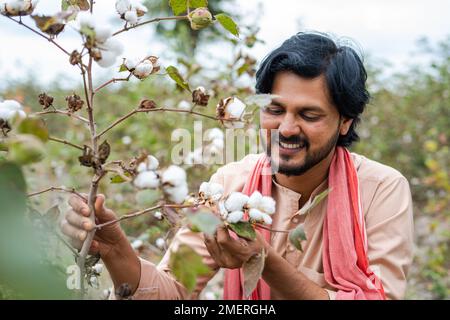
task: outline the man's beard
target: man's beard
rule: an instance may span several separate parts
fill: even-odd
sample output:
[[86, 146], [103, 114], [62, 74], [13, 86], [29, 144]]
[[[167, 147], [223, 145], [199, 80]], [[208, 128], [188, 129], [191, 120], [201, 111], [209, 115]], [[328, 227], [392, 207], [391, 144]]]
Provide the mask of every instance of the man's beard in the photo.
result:
[[[276, 172], [288, 176], [299, 176], [303, 174], [326, 158], [335, 147], [339, 138], [339, 127], [336, 132], [328, 141], [325, 146], [321, 148], [313, 153], [309, 153], [310, 144], [308, 140], [304, 137], [300, 136], [294, 136], [287, 138], [281, 135], [277, 138], [274, 139], [274, 136], [272, 136], [271, 143], [277, 143], [279, 149], [279, 142], [291, 144], [299, 144], [304, 146], [306, 153], [305, 159], [303, 164], [299, 165], [283, 165], [280, 160], [277, 164], [271, 156], [271, 147], [266, 148], [266, 154], [270, 157], [271, 161], [271, 165], [273, 169], [277, 168]], [[278, 158], [284, 160], [288, 161], [292, 157], [288, 155], [280, 156], [279, 154]]]

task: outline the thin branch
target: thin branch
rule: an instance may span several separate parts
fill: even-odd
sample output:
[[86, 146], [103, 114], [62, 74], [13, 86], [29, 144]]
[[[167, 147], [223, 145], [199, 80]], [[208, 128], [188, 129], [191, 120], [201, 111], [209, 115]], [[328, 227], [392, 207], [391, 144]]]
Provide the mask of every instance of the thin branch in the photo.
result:
[[51, 110], [38, 112], [34, 113], [34, 115], [38, 115], [53, 114], [61, 114], [66, 115], [73, 118], [77, 119], [83, 122], [88, 124], [89, 122], [89, 120], [81, 116], [75, 114], [68, 111], [61, 110], [57, 109], [53, 110]]
[[114, 35], [111, 36], [115, 36], [121, 33], [150, 23], [157, 22], [165, 20], [186, 20], [189, 18], [186, 16], [174, 16], [172, 17], [164, 17], [156, 18], [146, 21], [139, 23], [130, 27], [126, 26], [122, 29], [112, 34]]
[[16, 20], [9, 16], [5, 15], [4, 16], [13, 21], [23, 26], [31, 31], [36, 34], [42, 37], [53, 44], [54, 45], [64, 52], [65, 54], [70, 56], [70, 53], [53, 40], [52, 38], [47, 36], [42, 33], [23, 23], [21, 19], [20, 20]]
[[74, 194], [78, 196], [84, 200], [87, 201], [87, 199], [83, 195], [78, 192], [73, 188], [57, 187], [49, 187], [49, 188], [39, 191], [31, 193], [26, 196], [31, 197], [48, 192], [55, 191], [60, 191]]
[[97, 135], [97, 138], [99, 138], [114, 127], [130, 117], [137, 113], [160, 112], [165, 112], [186, 113], [191, 114], [207, 118], [213, 120], [233, 121], [234, 120], [227, 119], [223, 119], [205, 114], [198, 112], [190, 110], [186, 110], [170, 108], [160, 107], [161, 108], [147, 109], [135, 109], [131, 111], [127, 114], [118, 119], [111, 124]]
[[196, 204], [186, 205], [166, 204], [162, 204], [133, 213], [121, 216], [120, 218], [101, 224], [95, 226], [95, 229], [100, 229], [102, 228], [121, 221], [139, 216], [153, 211], [165, 208], [178, 208], [176, 209], [184, 208], [188, 208], [195, 207], [199, 206]]
[[273, 232], [284, 233], [288, 233], [293, 230], [296, 228], [293, 229], [287, 230], [280, 230], [272, 229], [264, 225], [257, 223], [255, 223], [256, 226], [263, 229]]
[[130, 75], [126, 78], [115, 78], [111, 79], [103, 84], [99, 86], [99, 87], [94, 90], [94, 94], [98, 92], [98, 91], [112, 83], [115, 83], [121, 81], [129, 81], [129, 80], [131, 76], [131, 72]]
[[48, 140], [57, 142], [62, 143], [66, 145], [68, 145], [83, 151], [84, 149], [84, 148], [80, 146], [65, 140], [49, 136], [48, 139]]

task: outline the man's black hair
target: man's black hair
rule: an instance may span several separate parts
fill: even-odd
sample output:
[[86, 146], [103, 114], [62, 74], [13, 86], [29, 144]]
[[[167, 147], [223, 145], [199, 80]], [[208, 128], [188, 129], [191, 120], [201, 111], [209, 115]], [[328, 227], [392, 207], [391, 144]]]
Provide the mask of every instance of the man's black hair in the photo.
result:
[[347, 147], [359, 139], [355, 128], [366, 105], [369, 101], [370, 95], [366, 88], [367, 74], [363, 64], [362, 59], [354, 49], [347, 45], [339, 45], [329, 35], [313, 32], [300, 32], [287, 40], [278, 48], [265, 57], [256, 74], [256, 93], [271, 93], [273, 82], [276, 74], [281, 71], [290, 71], [301, 77], [312, 79], [324, 74], [332, 103], [336, 106], [341, 116], [354, 119], [347, 134], [339, 137], [337, 145]]

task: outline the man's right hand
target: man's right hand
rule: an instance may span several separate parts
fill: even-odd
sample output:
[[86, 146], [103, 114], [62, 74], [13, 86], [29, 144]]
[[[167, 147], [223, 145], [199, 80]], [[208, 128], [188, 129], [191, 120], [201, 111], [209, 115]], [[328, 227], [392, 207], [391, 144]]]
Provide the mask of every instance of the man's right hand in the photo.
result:
[[[61, 223], [61, 229], [63, 233], [69, 237], [72, 244], [76, 249], [81, 249], [83, 243], [87, 236], [88, 231], [90, 231], [96, 226], [89, 220], [90, 210], [85, 200], [76, 195], [72, 195], [69, 200], [69, 204], [72, 210], [67, 211]], [[128, 241], [118, 222], [97, 230], [91, 245], [89, 253], [92, 254], [100, 253], [102, 260], [116, 247], [118, 247], [121, 241]], [[96, 199], [95, 205], [96, 219], [96, 224], [100, 224], [117, 219], [116, 214], [111, 210], [105, 207], [105, 195], [99, 194]]]

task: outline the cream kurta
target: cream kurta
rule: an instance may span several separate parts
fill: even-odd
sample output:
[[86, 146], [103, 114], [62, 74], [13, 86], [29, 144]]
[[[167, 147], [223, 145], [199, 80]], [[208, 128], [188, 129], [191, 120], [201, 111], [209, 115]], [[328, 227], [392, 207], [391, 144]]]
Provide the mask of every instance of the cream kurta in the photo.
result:
[[[413, 257], [413, 219], [411, 195], [408, 182], [397, 170], [366, 158], [352, 152], [353, 160], [356, 168], [360, 186], [362, 208], [365, 218], [367, 233], [369, 262], [372, 269], [381, 279], [388, 299], [403, 299], [406, 287], [406, 276]], [[133, 297], [135, 299], [179, 299], [196, 298], [207, 283], [219, 269], [209, 254], [203, 242], [202, 233], [194, 233], [183, 227], [176, 235], [167, 252], [158, 266], [141, 259], [141, 276], [139, 286]], [[322, 229], [327, 206], [327, 198], [307, 214], [299, 215], [299, 200], [302, 195], [278, 184], [274, 181], [272, 192], [277, 204], [277, 210], [273, 217], [272, 228], [284, 230], [293, 228], [303, 222], [307, 240], [302, 243], [304, 253], [295, 249], [289, 242], [285, 233], [273, 233], [271, 239], [271, 244], [275, 250], [307, 277], [328, 291], [331, 300], [335, 298], [335, 290], [324, 281], [322, 261]], [[171, 249], [175, 248], [181, 243], [187, 244], [203, 257], [204, 262], [213, 270], [210, 275], [199, 278], [194, 293], [189, 297], [183, 286], [174, 279], [168, 266]], [[226, 194], [236, 191], [241, 191], [251, 170], [259, 155], [249, 155], [240, 161], [228, 164], [221, 168], [211, 177], [211, 181], [223, 184]], [[308, 201], [327, 188], [327, 179], [315, 189]], [[273, 299], [280, 298], [272, 295]]]

